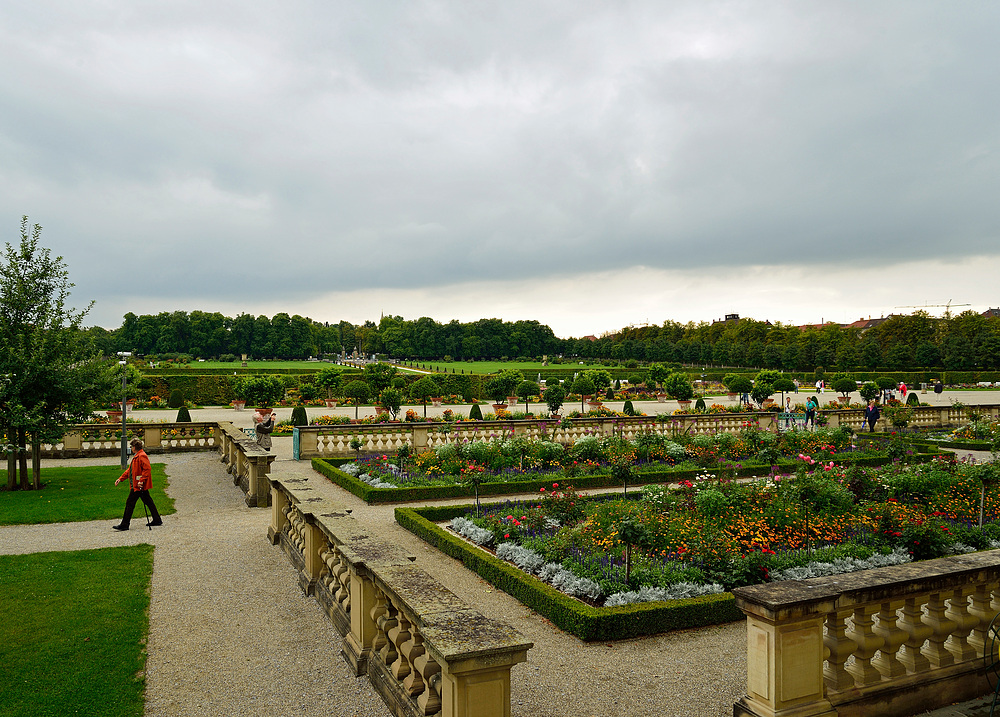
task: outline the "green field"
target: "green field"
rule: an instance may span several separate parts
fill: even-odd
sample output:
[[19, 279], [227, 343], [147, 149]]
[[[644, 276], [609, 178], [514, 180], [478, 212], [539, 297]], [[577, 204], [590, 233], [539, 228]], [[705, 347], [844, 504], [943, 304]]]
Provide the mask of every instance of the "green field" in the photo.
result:
[[619, 368], [615, 366], [598, 364], [586, 365], [578, 363], [567, 363], [543, 365], [542, 362], [487, 361], [467, 362], [454, 362], [431, 361], [427, 362], [416, 362], [415, 368], [422, 366], [429, 370], [441, 372], [455, 373], [492, 374], [504, 369], [512, 369], [521, 371], [529, 376], [533, 373], [552, 371], [580, 371], [588, 369]]
[[59, 716], [76, 714], [91, 715], [142, 716], [144, 709], [145, 668], [148, 627], [149, 590], [154, 547], [146, 545], [95, 550], [0, 556], [0, 643], [0, 717]]
[[[121, 519], [128, 491], [125, 481], [115, 487], [114, 482], [123, 470], [117, 465], [107, 466], [58, 467], [46, 468], [42, 471], [43, 489], [38, 491], [0, 491], [0, 525], [50, 523]], [[151, 494], [159, 512], [163, 515], [175, 513], [174, 502], [164, 493], [168, 482], [163, 463], [153, 463], [152, 467], [153, 487]], [[132, 521], [146, 522], [142, 505], [139, 501]], [[0, 484], [6, 486], [7, 470], [0, 470]]]
[[[317, 371], [334, 364], [318, 361], [289, 360], [285, 361], [276, 360], [274, 361], [247, 361], [246, 368], [265, 372], [269, 370], [282, 369], [291, 369], [302, 372]], [[229, 362], [207, 361], [196, 361], [185, 364], [169, 364], [165, 362], [158, 362], [157, 368], [151, 370], [158, 371], [164, 370], [182, 373], [186, 370], [197, 369], [229, 369], [234, 370], [243, 368], [241, 361]]]

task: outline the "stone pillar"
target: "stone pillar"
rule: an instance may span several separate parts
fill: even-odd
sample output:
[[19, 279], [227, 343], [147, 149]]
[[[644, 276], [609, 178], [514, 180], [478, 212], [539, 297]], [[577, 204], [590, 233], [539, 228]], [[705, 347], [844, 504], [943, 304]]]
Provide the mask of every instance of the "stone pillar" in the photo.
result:
[[302, 573], [299, 577], [299, 584], [305, 596], [315, 595], [315, 587], [321, 573], [325, 566], [320, 557], [321, 553], [325, 550], [328, 544], [325, 535], [316, 524], [314, 514], [303, 512], [306, 521], [305, 542], [303, 549], [304, 564]]
[[269, 481], [271, 485], [271, 501], [272, 511], [271, 520], [268, 530], [268, 537], [272, 545], [277, 545], [280, 540], [280, 535], [284, 528], [287, 522], [287, 518], [284, 512], [289, 505], [289, 501], [286, 495], [280, 488], [279, 484], [274, 481]]
[[428, 428], [425, 426], [414, 426], [411, 433], [412, 439], [412, 446], [414, 454], [425, 452], [428, 448]]
[[350, 571], [350, 591], [351, 595], [350, 632], [343, 638], [341, 654], [351, 669], [354, 675], [359, 676], [366, 674], [373, 643], [377, 628], [373, 615], [376, 605], [375, 595], [376, 589], [364, 565], [352, 565]]
[[270, 455], [261, 455], [257, 456], [248, 456], [243, 459], [249, 462], [248, 489], [245, 502], [250, 507], [266, 507], [271, 496], [270, 485], [268, 478], [269, 466], [276, 456]]
[[308, 459], [319, 455], [318, 440], [319, 428], [305, 427], [298, 427], [295, 429], [298, 433], [298, 451], [297, 460]]
[[144, 448], [146, 449], [162, 447], [162, 436], [161, 427], [158, 425], [145, 425], [143, 435]]

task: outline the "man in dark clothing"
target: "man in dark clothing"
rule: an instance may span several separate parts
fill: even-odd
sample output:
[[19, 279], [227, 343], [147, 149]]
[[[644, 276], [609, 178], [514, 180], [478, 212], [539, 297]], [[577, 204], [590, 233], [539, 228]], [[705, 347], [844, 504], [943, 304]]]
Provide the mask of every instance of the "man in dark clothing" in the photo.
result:
[[133, 451], [133, 458], [129, 465], [119, 478], [115, 481], [115, 485], [129, 477], [131, 490], [127, 499], [124, 513], [121, 523], [112, 526], [114, 530], [123, 531], [129, 530], [130, 521], [136, 502], [141, 499], [148, 508], [152, 519], [149, 525], [158, 526], [163, 524], [157, 509], [149, 493], [151, 486], [151, 466], [147, 455], [143, 449], [143, 441], [134, 438], [130, 443]]
[[869, 431], [874, 432], [876, 424], [880, 417], [880, 412], [875, 402], [876, 401], [869, 401], [868, 405], [865, 410], [864, 415], [865, 420], [869, 425]]

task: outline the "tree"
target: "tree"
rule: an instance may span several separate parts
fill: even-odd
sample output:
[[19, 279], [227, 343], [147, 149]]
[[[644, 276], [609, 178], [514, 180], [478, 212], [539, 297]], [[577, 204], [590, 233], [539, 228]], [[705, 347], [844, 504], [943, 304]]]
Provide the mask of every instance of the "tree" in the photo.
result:
[[236, 378], [233, 383], [233, 390], [237, 397], [243, 399], [248, 405], [265, 408], [270, 407], [281, 399], [285, 392], [284, 383], [275, 375], [248, 375]]
[[396, 377], [398, 370], [395, 366], [387, 363], [370, 363], [364, 366], [363, 374], [363, 378], [370, 386], [374, 395], [379, 395], [383, 390], [391, 385], [392, 379]]
[[857, 384], [855, 379], [848, 377], [841, 377], [835, 379], [832, 384], [833, 390], [842, 395], [846, 402], [848, 400], [851, 393], [857, 390]]
[[[55, 442], [64, 435], [67, 425], [84, 420], [90, 415], [93, 400], [109, 389], [113, 382], [112, 365], [102, 359], [82, 329], [82, 322], [93, 304], [80, 312], [67, 306], [72, 285], [62, 257], [52, 257], [49, 250], [39, 246], [41, 227], [37, 224], [29, 227], [26, 215], [22, 218], [19, 247], [7, 244], [0, 262], [0, 428], [8, 446], [8, 488], [40, 489], [40, 451], [42, 442]], [[28, 483], [26, 450], [30, 438], [32, 453], [32, 483]], [[21, 460], [15, 461], [16, 450]]]
[[318, 372], [314, 380], [315, 385], [320, 387], [326, 389], [326, 393], [327, 399], [331, 399], [333, 391], [340, 387], [341, 379], [341, 370], [333, 367], [326, 367]]
[[795, 386], [792, 380], [783, 376], [773, 382], [772, 386], [773, 390], [781, 392], [782, 396], [782, 410], [785, 410], [785, 393], [794, 391]]
[[344, 396], [350, 399], [354, 400], [356, 409], [356, 420], [358, 417], [358, 408], [361, 402], [369, 400], [370, 394], [370, 387], [365, 381], [357, 379], [348, 383], [343, 390]]
[[528, 401], [530, 397], [539, 393], [539, 387], [537, 383], [533, 381], [526, 380], [519, 383], [515, 388], [516, 394], [525, 404], [525, 412], [528, 413]]
[[547, 386], [544, 393], [544, 399], [550, 414], [557, 414], [566, 397], [566, 393], [563, 387], [557, 381], [551, 385]]
[[414, 382], [410, 387], [409, 391], [411, 398], [421, 401], [423, 405], [423, 415], [426, 419], [426, 402], [428, 398], [440, 395], [441, 390], [437, 383], [429, 376], [425, 376]]
[[681, 372], [673, 372], [667, 376], [663, 383], [664, 389], [669, 396], [676, 400], [690, 400], [694, 394], [694, 390], [690, 380], [686, 374]]
[[859, 390], [861, 397], [866, 401], [875, 400], [881, 392], [878, 386], [875, 382], [869, 381], [863, 384]]
[[596, 390], [601, 391], [607, 388], [611, 385], [612, 379], [611, 375], [608, 371], [600, 369], [592, 369], [584, 372], [591, 380], [594, 384]]
[[723, 379], [723, 383], [730, 393], [738, 394], [742, 396], [749, 393], [752, 388], [752, 382], [750, 378], [744, 374], [733, 374], [726, 374]]
[[651, 381], [654, 387], [661, 385], [670, 373], [670, 371], [661, 363], [655, 363], [650, 366], [647, 375], [647, 383]]
[[379, 395], [379, 405], [390, 413], [394, 421], [401, 407], [403, 396], [402, 392], [398, 389], [394, 388], [385, 388]]
[[774, 383], [782, 377], [777, 371], [766, 369], [759, 372], [755, 378], [750, 393], [752, 399], [763, 407], [763, 403], [775, 392]]
[[574, 393], [578, 393], [581, 397], [581, 411], [584, 411], [584, 401], [586, 396], [593, 395], [596, 389], [591, 379], [584, 372], [572, 383], [571, 390]]

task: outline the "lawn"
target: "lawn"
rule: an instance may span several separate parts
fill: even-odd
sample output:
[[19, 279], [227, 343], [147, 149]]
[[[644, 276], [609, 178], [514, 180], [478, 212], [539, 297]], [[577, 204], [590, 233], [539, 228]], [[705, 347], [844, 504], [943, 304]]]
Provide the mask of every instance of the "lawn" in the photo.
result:
[[0, 556], [0, 613], [6, 617], [0, 623], [0, 717], [83, 714], [124, 716], [144, 714], [146, 641], [148, 630], [149, 589], [154, 547], [146, 545], [95, 550]]
[[[261, 370], [265, 372], [270, 369], [294, 369], [302, 372], [317, 371], [335, 365], [328, 362], [316, 361], [302, 361], [288, 360], [286, 361], [247, 361], [246, 368]], [[187, 368], [196, 369], [236, 369], [243, 368], [241, 361], [229, 362], [207, 361], [196, 361], [186, 364], [168, 364], [161, 361], [153, 371], [172, 370], [181, 373]]]
[[490, 374], [505, 369], [520, 370], [528, 375], [533, 372], [556, 370], [573, 371], [608, 368], [617, 368], [617, 366], [604, 365], [596, 363], [591, 365], [582, 365], [575, 363], [551, 364], [544, 366], [542, 362], [488, 361], [465, 362], [421, 361], [414, 361], [418, 366], [422, 366], [429, 370], [472, 373], [477, 374]]
[[[58, 467], [46, 468], [42, 471], [43, 490], [38, 491], [0, 491], [0, 525], [69, 522], [112, 519], [121, 518], [128, 491], [126, 483], [115, 486], [114, 482], [122, 471], [118, 465], [108, 466]], [[153, 463], [152, 467], [153, 487], [151, 494], [160, 514], [175, 514], [174, 501], [164, 493], [168, 482], [163, 463]], [[133, 518], [145, 522], [141, 501], [137, 506]], [[6, 485], [7, 470], [0, 470], [0, 484]]]

